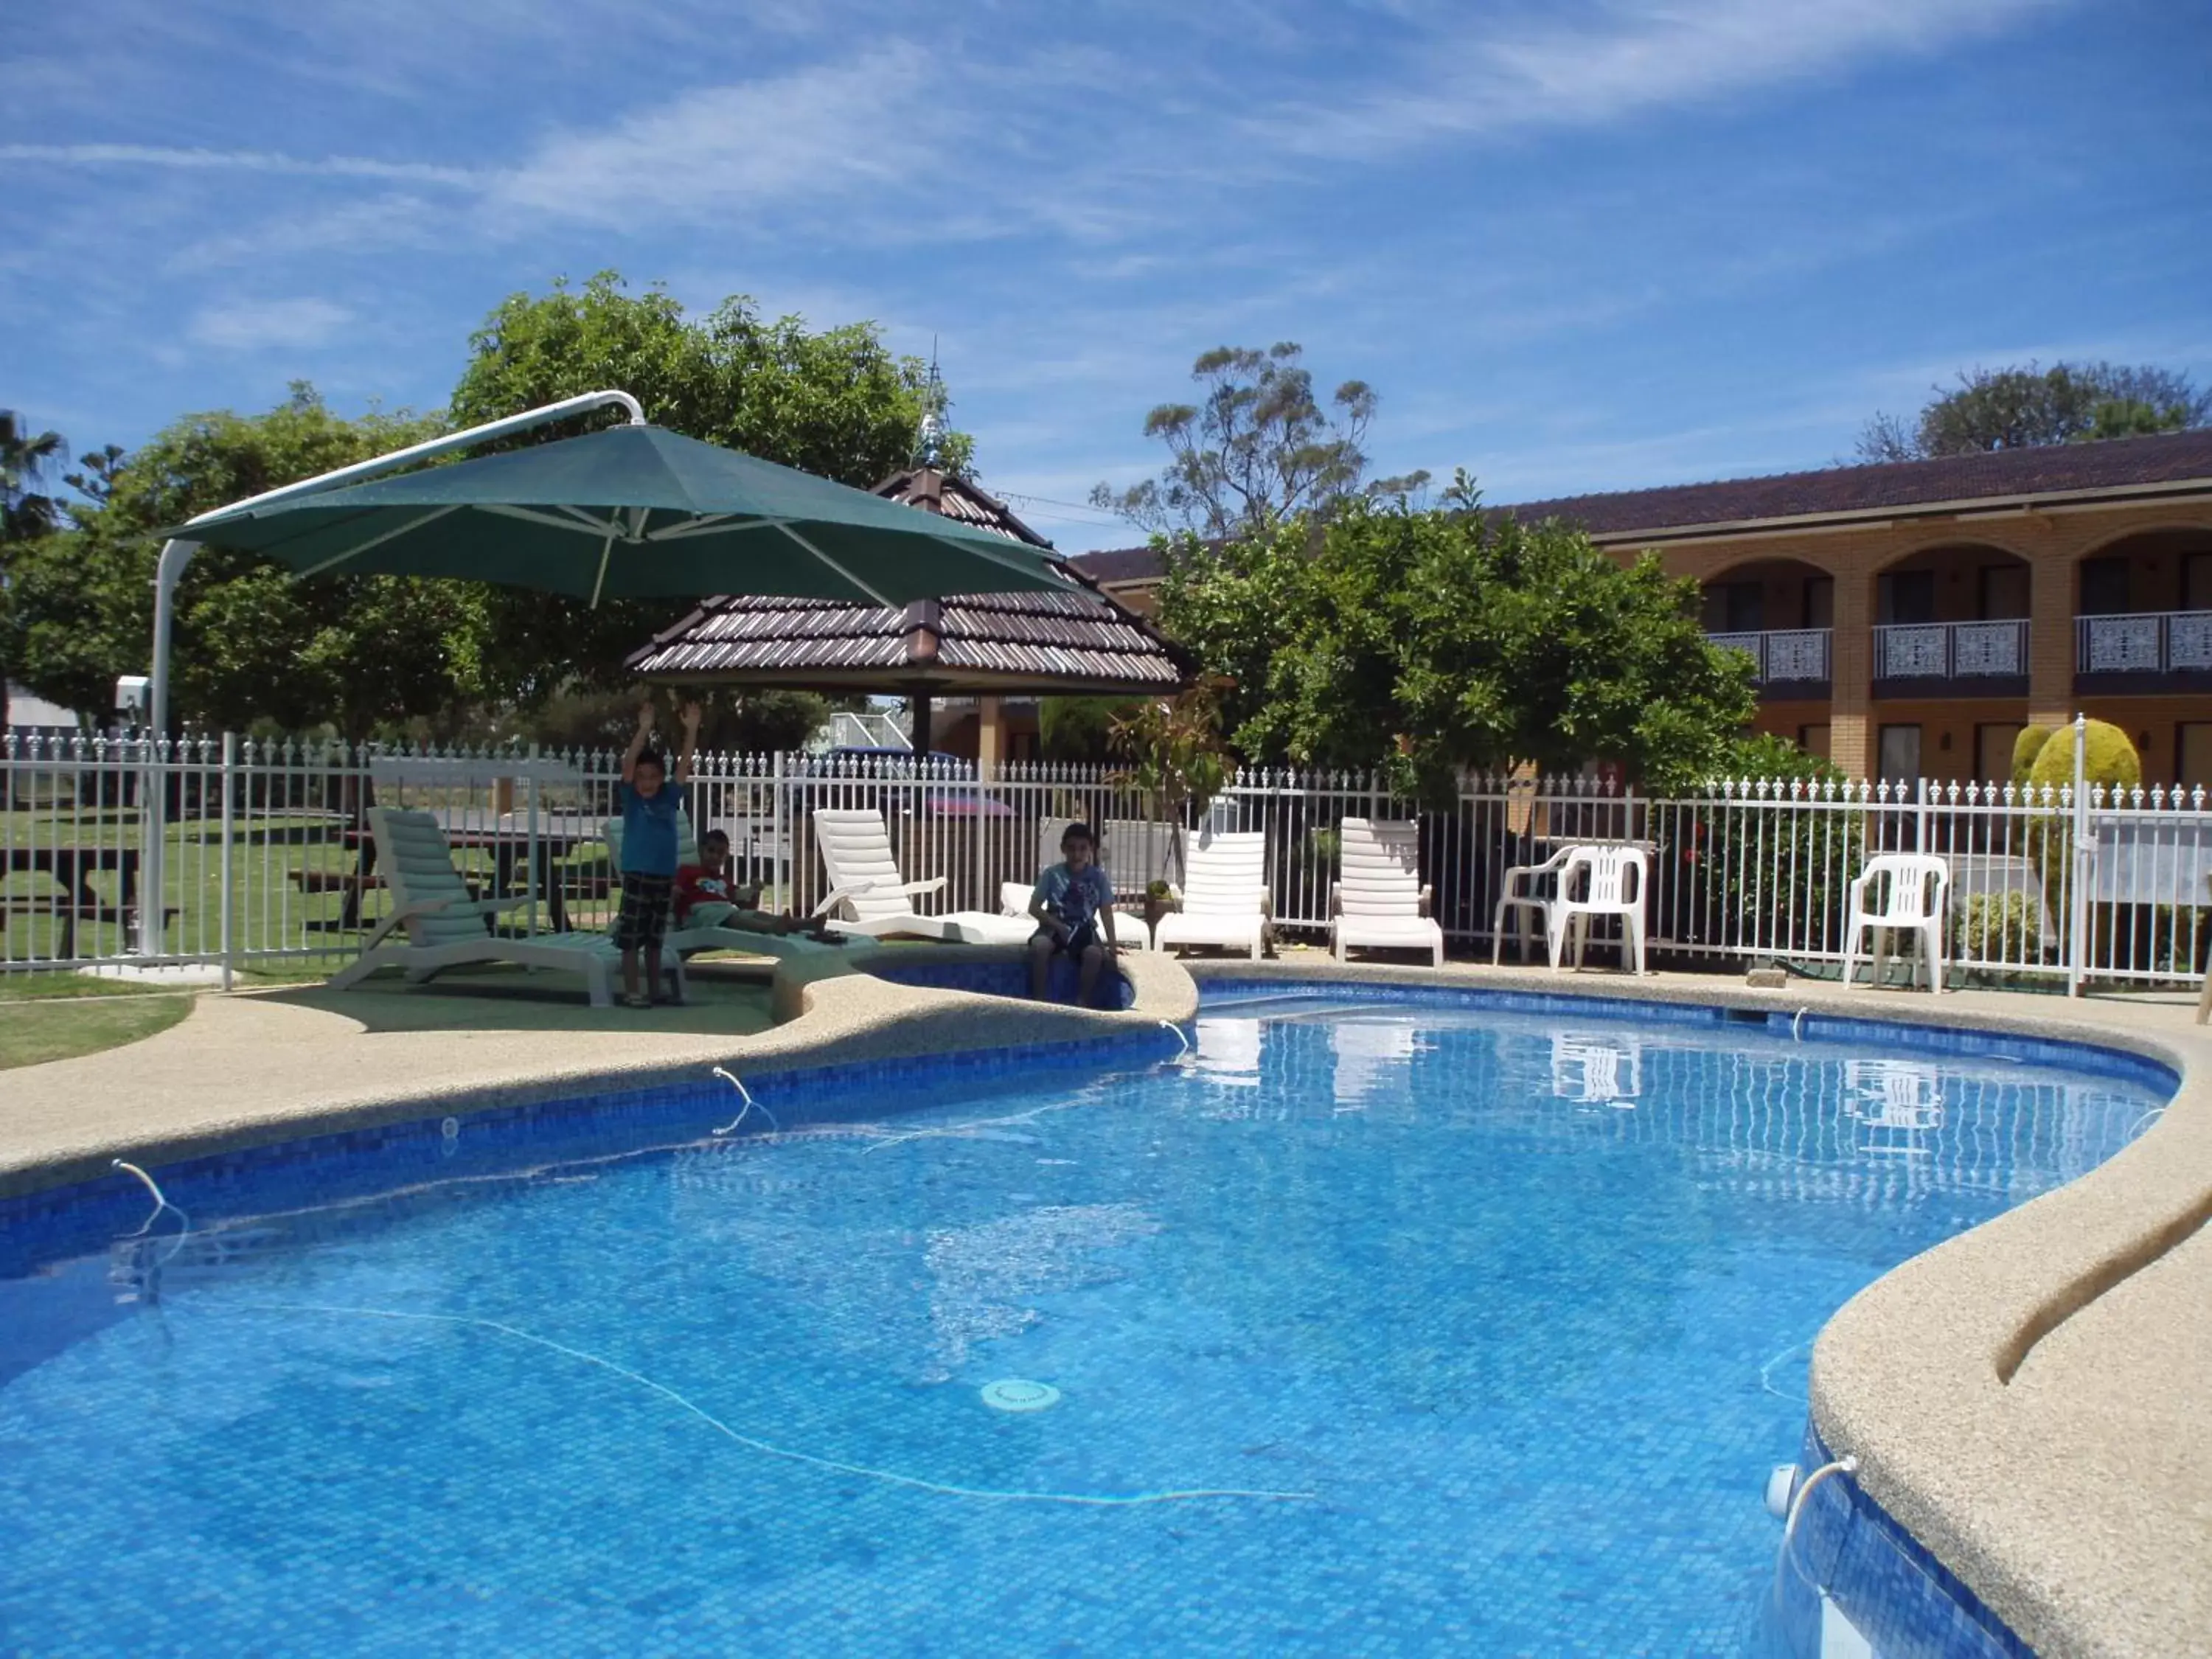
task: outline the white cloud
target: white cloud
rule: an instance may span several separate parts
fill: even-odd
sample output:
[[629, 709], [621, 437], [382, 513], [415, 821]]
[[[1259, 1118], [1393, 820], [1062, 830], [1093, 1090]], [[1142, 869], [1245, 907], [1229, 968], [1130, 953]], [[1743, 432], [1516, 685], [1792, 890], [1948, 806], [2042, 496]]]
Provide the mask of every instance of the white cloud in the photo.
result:
[[[565, 134], [542, 145], [528, 161], [495, 180], [492, 198], [512, 209], [611, 225], [698, 223], [794, 199], [843, 198], [859, 189], [934, 179], [938, 143], [953, 116], [939, 76], [944, 65], [913, 45], [892, 41], [847, 62], [808, 67], [776, 77], [692, 90], [601, 131]], [[927, 195], [917, 193], [914, 211], [931, 211]]]
[[468, 169], [416, 162], [398, 162], [355, 156], [298, 157], [276, 152], [105, 143], [0, 144], [0, 161], [71, 166], [114, 166], [198, 170], [237, 170], [280, 174], [343, 177], [466, 186], [478, 183], [478, 175]]
[[1479, 22], [1422, 30], [1416, 42], [1417, 75], [1389, 74], [1387, 87], [1347, 100], [1315, 100], [1256, 120], [1254, 126], [1288, 149], [1310, 154], [1377, 154], [1408, 149], [1442, 138], [1541, 127], [1601, 125], [1666, 106], [1697, 104], [1754, 88], [1842, 70], [1862, 59], [1930, 52], [1965, 38], [1989, 33], [2065, 0], [1624, 0], [1563, 22], [1551, 11], [1530, 21], [1499, 25], [1493, 14]]
[[286, 300], [239, 302], [207, 307], [195, 316], [186, 332], [198, 344], [222, 349], [247, 351], [273, 348], [298, 349], [316, 346], [335, 336], [355, 316], [350, 308], [321, 298], [302, 297]]

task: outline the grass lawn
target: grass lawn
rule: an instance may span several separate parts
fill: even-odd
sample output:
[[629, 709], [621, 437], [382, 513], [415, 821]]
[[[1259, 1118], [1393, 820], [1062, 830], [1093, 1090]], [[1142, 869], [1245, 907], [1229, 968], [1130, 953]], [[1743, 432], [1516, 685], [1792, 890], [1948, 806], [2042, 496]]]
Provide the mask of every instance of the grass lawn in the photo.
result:
[[191, 1011], [195, 999], [187, 992], [125, 992], [78, 975], [17, 975], [0, 981], [0, 1070], [77, 1056], [139, 1041], [180, 1022]]
[[[359, 849], [344, 842], [342, 822], [330, 816], [275, 813], [242, 819], [233, 842], [232, 944], [241, 952], [295, 951], [290, 964], [262, 960], [256, 968], [277, 969], [279, 977], [321, 977], [356, 955], [365, 932], [389, 910], [390, 894], [379, 885], [365, 894], [361, 926], [344, 926], [343, 884], [358, 866]], [[214, 955], [222, 945], [221, 826], [207, 819], [188, 818], [171, 823], [166, 837], [167, 903], [178, 910], [165, 933], [167, 949], [191, 955]], [[0, 957], [20, 963], [54, 956], [61, 945], [58, 923], [42, 910], [61, 896], [53, 879], [40, 871], [0, 872]], [[137, 847], [142, 832], [135, 809], [52, 815], [0, 812], [0, 846]], [[606, 927], [612, 911], [604, 847], [592, 842], [553, 861], [568, 899], [571, 925], [582, 929]], [[135, 943], [119, 919], [85, 919], [76, 927], [76, 948], [81, 956], [123, 954]], [[485, 893], [490, 890], [494, 859], [483, 849], [461, 848], [456, 857], [465, 874]], [[118, 876], [104, 870], [92, 878], [104, 902], [119, 898]]]

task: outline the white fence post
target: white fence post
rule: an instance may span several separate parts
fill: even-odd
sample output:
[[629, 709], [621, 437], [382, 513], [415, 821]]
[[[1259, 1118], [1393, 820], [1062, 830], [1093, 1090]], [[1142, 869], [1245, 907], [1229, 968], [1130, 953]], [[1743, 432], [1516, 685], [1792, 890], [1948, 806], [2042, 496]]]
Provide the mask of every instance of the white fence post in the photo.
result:
[[2089, 900], [2090, 855], [2088, 803], [2086, 782], [2086, 716], [2078, 712], [2073, 723], [2074, 749], [2072, 813], [2072, 845], [2068, 963], [2068, 995], [2081, 996], [2087, 975], [2091, 910]]
[[220, 782], [222, 794], [220, 841], [220, 948], [222, 955], [222, 988], [228, 993], [234, 988], [235, 969], [234, 907], [234, 793], [236, 772], [236, 735], [226, 731], [222, 738]]

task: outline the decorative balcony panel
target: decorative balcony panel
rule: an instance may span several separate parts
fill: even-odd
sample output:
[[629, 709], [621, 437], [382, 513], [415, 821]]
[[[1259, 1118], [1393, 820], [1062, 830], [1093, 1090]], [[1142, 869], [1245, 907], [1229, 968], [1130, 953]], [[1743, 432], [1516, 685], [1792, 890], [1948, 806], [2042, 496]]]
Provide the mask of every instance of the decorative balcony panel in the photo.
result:
[[2212, 671], [2212, 612], [2195, 611], [2172, 614], [2167, 620], [2168, 657], [2167, 666], [2174, 671]]
[[1951, 624], [1953, 678], [2017, 676], [2026, 672], [2025, 623], [2008, 621]]
[[1951, 682], [2023, 679], [2027, 672], [2029, 623], [2021, 618], [1973, 622], [1884, 625], [1874, 629], [1875, 682]]
[[1753, 659], [1757, 683], [1769, 686], [1825, 684], [1830, 674], [1830, 629], [1820, 629], [1707, 634], [1708, 641], [1717, 647], [1741, 651]]
[[1887, 626], [1876, 629], [1878, 678], [1887, 679], [1949, 678], [1948, 629], [1943, 624]]
[[2083, 617], [2077, 619], [2076, 672], [2081, 675], [2136, 676], [2212, 672], [2212, 612], [2201, 611]]
[[1765, 636], [1765, 678], [1770, 682], [1810, 681], [1826, 682], [1829, 678], [1830, 629], [1820, 629], [1770, 632]]
[[2155, 615], [2086, 618], [2087, 661], [2083, 668], [2089, 672], [2156, 672], [2160, 668], [2160, 620]]

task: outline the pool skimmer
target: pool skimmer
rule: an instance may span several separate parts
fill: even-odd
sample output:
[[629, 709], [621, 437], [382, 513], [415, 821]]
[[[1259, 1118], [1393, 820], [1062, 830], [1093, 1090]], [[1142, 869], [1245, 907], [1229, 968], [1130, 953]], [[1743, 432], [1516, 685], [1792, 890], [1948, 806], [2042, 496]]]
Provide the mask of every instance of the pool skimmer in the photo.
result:
[[979, 1392], [983, 1403], [994, 1409], [1011, 1413], [1027, 1413], [1044, 1410], [1056, 1404], [1061, 1397], [1059, 1389], [1048, 1384], [1024, 1379], [1010, 1378], [994, 1381], [982, 1386]]

